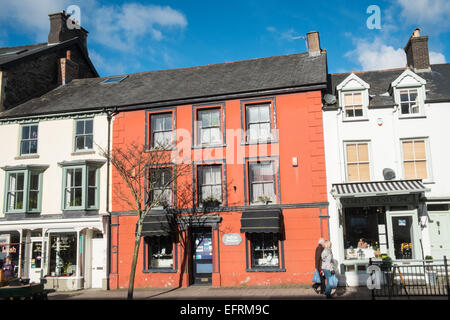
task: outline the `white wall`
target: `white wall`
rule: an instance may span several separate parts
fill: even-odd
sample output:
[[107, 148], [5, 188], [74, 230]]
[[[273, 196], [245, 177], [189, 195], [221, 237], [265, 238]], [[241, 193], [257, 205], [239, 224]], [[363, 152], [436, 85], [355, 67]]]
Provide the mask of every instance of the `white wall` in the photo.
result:
[[[425, 104], [425, 118], [409, 119], [399, 119], [399, 110], [392, 108], [366, 110], [368, 121], [343, 122], [341, 111], [325, 111], [323, 117], [327, 182], [327, 187], [329, 206], [331, 240], [335, 245], [332, 250], [340, 263], [344, 258], [343, 245], [341, 235], [343, 230], [339, 226], [338, 213], [335, 200], [330, 193], [333, 184], [346, 182], [344, 150], [344, 141], [371, 140], [370, 148], [371, 180], [376, 181], [384, 180], [382, 172], [384, 168], [392, 168], [396, 174], [396, 179], [404, 179], [403, 172], [400, 138], [428, 137], [430, 151], [427, 155], [428, 165], [431, 165], [432, 179], [425, 186], [432, 190], [426, 193], [426, 197], [445, 197], [450, 198], [450, 170], [448, 165], [450, 158], [450, 103], [436, 103], [432, 104]], [[425, 227], [422, 231], [422, 238], [425, 255], [430, 253], [428, 231]], [[380, 118], [382, 125], [377, 125]]]
[[[39, 121], [38, 134], [38, 152], [39, 158], [35, 159], [15, 159], [19, 154], [20, 124], [0, 124], [0, 167], [8, 166], [27, 165], [49, 165], [43, 174], [42, 206], [41, 215], [54, 214], [58, 214], [62, 213], [61, 207], [62, 191], [62, 169], [57, 163], [67, 161], [93, 159], [106, 159], [100, 156], [98, 145], [106, 151], [107, 145], [107, 118], [103, 115], [94, 117], [94, 144], [95, 154], [73, 154], [74, 132], [75, 119], [45, 120]], [[107, 168], [106, 163], [100, 169], [99, 204], [99, 213], [106, 213], [106, 184]], [[5, 170], [0, 170], [0, 217], [4, 217]]]

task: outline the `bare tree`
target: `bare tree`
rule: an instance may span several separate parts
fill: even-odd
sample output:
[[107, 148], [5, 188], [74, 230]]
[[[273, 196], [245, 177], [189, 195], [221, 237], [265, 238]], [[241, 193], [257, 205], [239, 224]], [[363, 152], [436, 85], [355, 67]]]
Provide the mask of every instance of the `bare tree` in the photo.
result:
[[[171, 207], [170, 199], [168, 199], [168, 193], [177, 182], [179, 178], [188, 174], [190, 168], [189, 164], [177, 163], [176, 159], [172, 159], [172, 152], [164, 147], [160, 147], [147, 151], [145, 145], [133, 142], [122, 148], [113, 148], [111, 152], [101, 150], [101, 155], [108, 159], [118, 175], [121, 177], [122, 181], [113, 183], [113, 192], [116, 197], [126, 203], [129, 208], [137, 213], [137, 217], [135, 241], [131, 267], [127, 298], [132, 299], [133, 297], [135, 274], [144, 220], [153, 208], [162, 206], [166, 208]], [[173, 168], [173, 170], [167, 170], [167, 168]]]

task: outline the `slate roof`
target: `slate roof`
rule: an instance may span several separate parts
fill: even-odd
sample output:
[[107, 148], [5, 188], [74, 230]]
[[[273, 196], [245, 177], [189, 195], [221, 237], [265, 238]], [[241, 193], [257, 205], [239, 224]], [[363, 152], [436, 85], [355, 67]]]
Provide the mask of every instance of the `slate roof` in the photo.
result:
[[[391, 83], [404, 72], [408, 68], [404, 68], [376, 71], [354, 72], [357, 76], [370, 85], [369, 93], [370, 99], [369, 104], [369, 108], [391, 107], [395, 105], [394, 98], [389, 93]], [[416, 74], [426, 80], [426, 102], [450, 102], [450, 64], [436, 64], [431, 66], [431, 72], [417, 72]], [[334, 95], [338, 98], [336, 86], [352, 73], [330, 74], [329, 79], [327, 92]]]
[[269, 92], [271, 90], [284, 90], [295, 88], [299, 91], [314, 87], [314, 90], [325, 89], [327, 80], [327, 70], [326, 53], [311, 58], [308, 53], [294, 54], [185, 68], [154, 71], [132, 74], [128, 74], [126, 78], [119, 82], [107, 84], [101, 82], [112, 77], [83, 79], [77, 79], [46, 94], [2, 113], [0, 118], [13, 117], [103, 109], [104, 108], [142, 105], [153, 106], [164, 104], [171, 105], [177, 105], [193, 103], [215, 99], [216, 101], [251, 93]]
[[27, 45], [23, 46], [9, 47], [0, 48], [0, 65], [6, 64], [7, 63], [13, 61], [42, 50], [46, 48], [47, 48], [47, 43], [41, 43], [39, 44]]

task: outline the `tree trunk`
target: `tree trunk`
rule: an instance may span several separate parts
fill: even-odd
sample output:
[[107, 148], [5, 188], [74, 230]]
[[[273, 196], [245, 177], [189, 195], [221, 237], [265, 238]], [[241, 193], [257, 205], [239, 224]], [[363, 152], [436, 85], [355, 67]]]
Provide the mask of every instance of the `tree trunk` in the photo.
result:
[[138, 221], [135, 241], [135, 245], [133, 255], [131, 268], [130, 275], [128, 290], [128, 294], [127, 299], [133, 299], [134, 284], [135, 276], [137, 261], [140, 245], [141, 240], [142, 224], [143, 220], [139, 219]]

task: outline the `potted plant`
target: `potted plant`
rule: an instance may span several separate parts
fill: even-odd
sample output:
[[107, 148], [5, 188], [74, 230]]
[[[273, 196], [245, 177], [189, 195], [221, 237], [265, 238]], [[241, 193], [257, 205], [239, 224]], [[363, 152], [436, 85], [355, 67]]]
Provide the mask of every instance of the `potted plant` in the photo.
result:
[[383, 256], [382, 254], [382, 262], [380, 266], [381, 270], [384, 271], [390, 271], [392, 266], [392, 260], [388, 255], [384, 254]]
[[258, 199], [258, 201], [267, 205], [271, 202], [273, 202], [270, 200], [272, 199], [267, 196], [259, 196]]
[[425, 262], [428, 265], [425, 270], [427, 284], [434, 285], [436, 284], [437, 280], [437, 272], [433, 270], [433, 267], [429, 265], [433, 263], [433, 257], [428, 255], [425, 258]]
[[373, 246], [374, 254], [376, 259], [381, 259], [381, 253], [380, 249], [378, 245], [378, 242], [375, 242], [375, 245]]
[[222, 203], [219, 200], [213, 197], [209, 196], [201, 201], [202, 204], [204, 208], [212, 208], [217, 207]]

